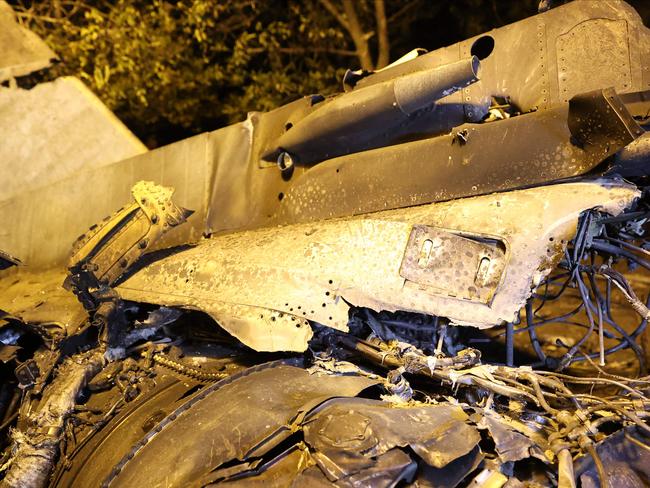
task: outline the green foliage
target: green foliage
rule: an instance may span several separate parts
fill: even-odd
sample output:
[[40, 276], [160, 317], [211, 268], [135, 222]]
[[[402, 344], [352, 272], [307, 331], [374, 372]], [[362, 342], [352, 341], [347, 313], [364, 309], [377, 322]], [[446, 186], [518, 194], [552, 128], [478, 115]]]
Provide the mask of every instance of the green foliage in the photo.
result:
[[[378, 52], [376, 10], [377, 0], [54, 0], [43, 1], [9, 0], [18, 12], [20, 20], [46, 40], [61, 58], [61, 63], [47, 73], [48, 77], [71, 75], [79, 77], [139, 136], [151, 146], [241, 120], [251, 110], [268, 110], [299, 96], [314, 93], [329, 93], [338, 90], [345, 69], [359, 67], [359, 38], [373, 54]], [[393, 59], [414, 47], [434, 48], [506, 22], [532, 14], [537, 0], [513, 0], [506, 10], [503, 0], [460, 0], [431, 2], [427, 0], [393, 0], [384, 2]], [[357, 37], [353, 40], [349, 10], [357, 15]], [[508, 18], [500, 19], [498, 5]]]
[[145, 140], [164, 127], [183, 128], [189, 133], [241, 120], [249, 110], [268, 110], [297, 95], [334, 90], [342, 73], [328, 51], [344, 43], [342, 31], [331, 23], [315, 22], [304, 3], [273, 4], [251, 0], [220, 1], [206, 0], [184, 0], [173, 2], [162, 0], [117, 0], [98, 2], [65, 2], [57, 17], [52, 10], [52, 3], [34, 4], [20, 11], [23, 22], [43, 38], [60, 55], [61, 61], [47, 76], [75, 75], [85, 81], [100, 98]]

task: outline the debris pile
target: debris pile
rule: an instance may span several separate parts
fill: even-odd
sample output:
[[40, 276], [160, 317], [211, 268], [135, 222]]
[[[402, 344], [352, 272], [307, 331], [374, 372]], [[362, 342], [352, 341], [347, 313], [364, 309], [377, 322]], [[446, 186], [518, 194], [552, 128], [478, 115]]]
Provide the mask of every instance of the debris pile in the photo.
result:
[[18, 182], [0, 205], [0, 487], [256, 486], [573, 487], [641, 487], [650, 481], [650, 333], [650, 147], [647, 135], [650, 119], [650, 33], [634, 10], [620, 0], [546, 5], [537, 16], [431, 53], [419, 50], [378, 72], [347, 72], [343, 93], [329, 97], [308, 96], [265, 114], [252, 113], [247, 121], [122, 161], [66, 176], [38, 190], [22, 191]]

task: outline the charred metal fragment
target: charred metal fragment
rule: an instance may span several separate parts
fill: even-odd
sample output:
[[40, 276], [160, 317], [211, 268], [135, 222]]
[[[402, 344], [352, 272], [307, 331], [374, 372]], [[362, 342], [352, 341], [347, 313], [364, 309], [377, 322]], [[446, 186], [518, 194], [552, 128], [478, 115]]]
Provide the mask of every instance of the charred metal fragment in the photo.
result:
[[18, 272], [0, 281], [0, 309], [6, 312], [16, 321], [20, 321], [25, 328], [37, 334], [51, 350], [59, 347], [62, 341], [82, 331], [88, 320], [88, 313], [74, 295], [66, 290], [61, 286], [65, 277], [63, 270], [56, 269], [40, 272], [34, 272], [21, 267]]
[[[115, 290], [122, 299], [196, 309], [209, 313], [225, 330], [255, 350], [305, 350], [312, 331], [305, 319], [347, 331], [349, 304], [380, 310], [405, 310], [447, 317], [454, 323], [486, 327], [513, 320], [535, 287], [563, 256], [564, 248], [573, 237], [580, 212], [596, 207], [617, 216], [640, 195], [634, 187], [611, 179], [597, 182], [569, 183], [378, 213], [368, 216], [325, 221], [317, 224], [302, 224], [213, 237], [192, 248], [178, 252], [154, 262], [125, 279]], [[408, 244], [414, 228], [447, 237], [436, 251], [436, 266], [417, 267], [420, 256], [427, 253], [427, 239], [422, 239], [418, 248]], [[528, 226], [520, 226], [522, 212], [529, 217]], [[423, 259], [432, 259], [432, 249]]]
[[[182, 486], [201, 478], [225, 463], [236, 460], [244, 462], [257, 459], [291, 436], [293, 424], [315, 406], [332, 397], [354, 395], [377, 382], [362, 376], [333, 376], [311, 375], [305, 370], [294, 366], [275, 363], [256, 367], [216, 383], [190, 399], [167, 417], [127, 454], [102, 484], [107, 487], [132, 486], [136, 484], [153, 484], [164, 481], [175, 486]], [[159, 449], [171, 442], [176, 446], [185, 445], [183, 450]], [[237, 440], [230, 437], [233, 430], [240, 432]], [[173, 471], [161, 470], [160, 466], [174, 467]]]
[[39, 409], [32, 413], [28, 421], [28, 428], [25, 432], [14, 430], [12, 456], [8, 464], [9, 468], [3, 480], [3, 486], [14, 488], [35, 487], [45, 486], [56, 459], [66, 420], [74, 408], [78, 396], [89, 380], [101, 370], [106, 361], [102, 352], [93, 351], [68, 359], [59, 369], [57, 378], [47, 389]]
[[158, 239], [172, 228], [184, 222], [192, 212], [177, 206], [171, 200], [173, 189], [155, 185], [150, 182], [140, 182], [131, 189], [135, 203], [123, 208], [100, 224], [92, 227], [90, 231], [75, 242], [70, 260], [70, 274], [64, 286], [75, 293], [87, 309], [94, 310], [99, 304], [97, 297], [118, 280], [134, 262], [147, 252]]
[[15, 266], [22, 264], [22, 263], [19, 259], [12, 256], [0, 250], [0, 270], [6, 269], [10, 267]]
[[[262, 159], [275, 160], [282, 151], [286, 151], [301, 164], [310, 164], [327, 159], [364, 150], [383, 145], [383, 134], [398, 126], [418, 111], [432, 106], [436, 101], [460, 90], [466, 86], [477, 81], [480, 63], [477, 57], [473, 56], [467, 59], [403, 76], [344, 94], [319, 104], [313, 112], [289, 128], [274, 145], [277, 149], [264, 155]], [[441, 132], [450, 128], [445, 120], [445, 113], [441, 111], [437, 130]]]
[[[451, 134], [399, 144], [332, 159], [317, 165], [296, 179], [280, 204], [279, 215], [282, 220], [301, 222], [367, 213], [477, 195], [552, 182], [590, 172], [612, 154], [620, 150], [644, 132], [631, 117], [614, 93], [600, 92], [577, 96], [574, 104], [563, 104], [546, 110], [526, 114], [492, 123], [463, 125], [458, 128], [469, 133], [466, 144], [456, 144], [456, 134]], [[613, 115], [605, 122], [600, 119], [611, 109]]]
[[[0, 247], [25, 259], [32, 267], [0, 270], [0, 373], [8, 378], [0, 387], [0, 432], [10, 431], [0, 469], [8, 486], [212, 486], [223, 485], [396, 486], [577, 486], [637, 486], [646, 481], [650, 408], [647, 349], [650, 194], [647, 189], [650, 34], [634, 11], [618, 0], [571, 3], [431, 53], [415, 52], [377, 72], [348, 73], [343, 95], [309, 96], [265, 114], [254, 113], [244, 122], [124, 161], [82, 172], [38, 190], [25, 191], [17, 178], [9, 197], [0, 199]], [[128, 188], [141, 179], [155, 179], [178, 189], [179, 203], [197, 210], [189, 225], [168, 233], [190, 214], [171, 200], [172, 189], [141, 183], [132, 188], [135, 201], [84, 235], [75, 245], [66, 284], [81, 300], [62, 288], [64, 254], [75, 236], [128, 199]], [[0, 268], [18, 263], [0, 253]], [[289, 360], [281, 351], [306, 352]]]
[[305, 442], [314, 450], [313, 458], [331, 482], [347, 478], [356, 473], [371, 466], [376, 462], [374, 458], [389, 452], [396, 447], [409, 447], [429, 466], [441, 468], [472, 451], [479, 440], [478, 432], [466, 422], [468, 418], [461, 408], [449, 405], [432, 405], [392, 408], [389, 404], [373, 400], [348, 398], [331, 400], [322, 404], [307, 416], [304, 421]]
[[617, 152], [640, 136], [645, 132], [632, 117], [621, 99], [612, 88], [574, 96], [569, 102], [569, 110], [568, 127], [576, 143], [595, 159], [604, 159]]

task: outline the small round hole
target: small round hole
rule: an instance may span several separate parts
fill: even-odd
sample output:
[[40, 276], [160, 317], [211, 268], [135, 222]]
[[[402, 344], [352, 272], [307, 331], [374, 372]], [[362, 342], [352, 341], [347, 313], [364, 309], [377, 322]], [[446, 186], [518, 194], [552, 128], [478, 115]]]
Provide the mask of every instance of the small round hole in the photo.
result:
[[278, 195], [278, 200], [281, 201], [282, 201], [284, 197], [284, 193], [282, 192], [281, 191]]

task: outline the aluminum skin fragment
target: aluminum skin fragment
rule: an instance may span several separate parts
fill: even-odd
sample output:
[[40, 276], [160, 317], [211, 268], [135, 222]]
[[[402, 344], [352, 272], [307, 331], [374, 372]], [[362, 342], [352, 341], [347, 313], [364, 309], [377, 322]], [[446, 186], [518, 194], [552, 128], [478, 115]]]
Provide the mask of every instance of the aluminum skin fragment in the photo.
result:
[[[127, 278], [115, 288], [122, 299], [200, 310], [209, 314], [226, 330], [255, 350], [306, 350], [308, 337], [306, 319], [343, 331], [347, 330], [349, 305], [382, 310], [405, 310], [446, 317], [456, 324], [489, 327], [513, 320], [535, 287], [554, 267], [574, 233], [580, 213], [593, 207], [617, 216], [640, 195], [636, 187], [619, 181], [602, 180], [567, 183], [420, 206], [356, 217], [237, 233], [207, 239], [196, 246], [157, 260]], [[455, 238], [442, 242], [436, 252], [441, 257], [429, 264], [430, 254], [417, 276], [400, 272], [409, 253], [409, 240], [414, 228], [423, 224]], [[463, 238], [469, 243], [462, 253], [458, 252]], [[425, 279], [428, 272], [437, 276], [437, 282]], [[528, 216], [524, 226], [521, 220], [522, 214]], [[471, 285], [478, 279], [484, 286]]]

